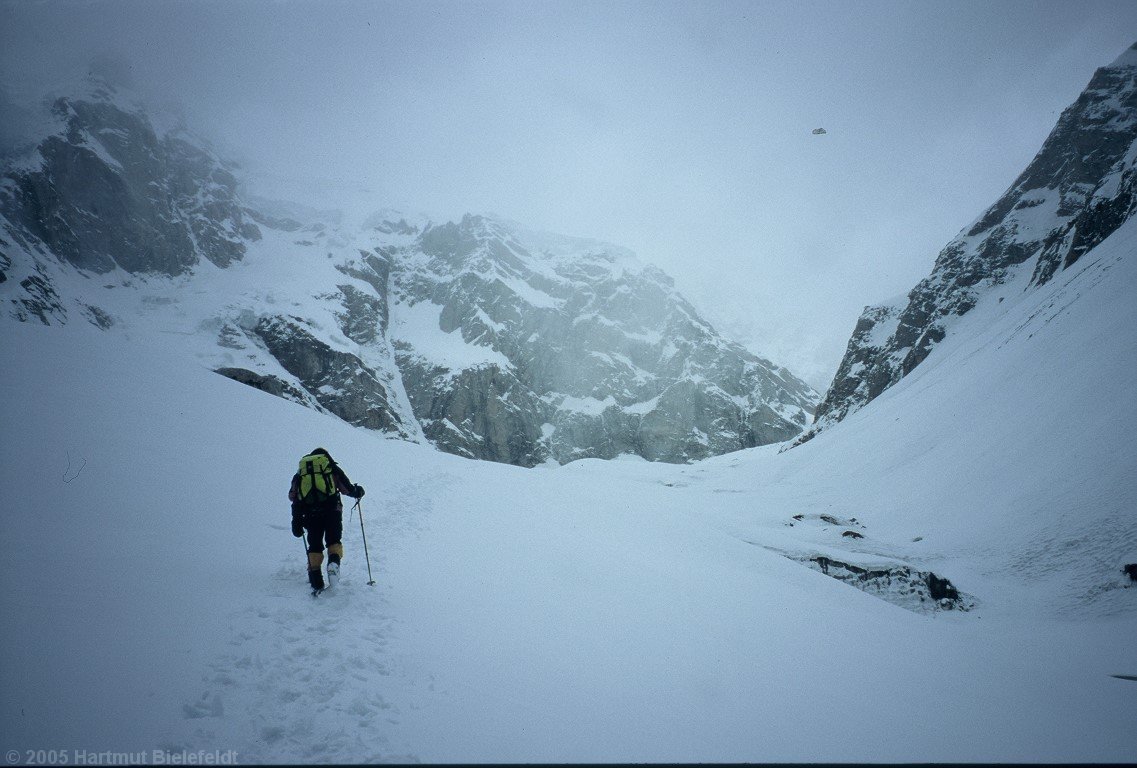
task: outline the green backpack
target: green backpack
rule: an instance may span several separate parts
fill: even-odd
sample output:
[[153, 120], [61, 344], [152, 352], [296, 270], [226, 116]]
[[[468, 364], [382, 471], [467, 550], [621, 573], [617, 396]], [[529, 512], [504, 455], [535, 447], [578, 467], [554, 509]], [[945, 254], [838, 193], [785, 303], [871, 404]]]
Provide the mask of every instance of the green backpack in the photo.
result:
[[336, 496], [338, 492], [333, 473], [334, 462], [328, 456], [321, 454], [311, 454], [302, 458], [299, 463], [299, 500], [310, 505], [317, 504]]

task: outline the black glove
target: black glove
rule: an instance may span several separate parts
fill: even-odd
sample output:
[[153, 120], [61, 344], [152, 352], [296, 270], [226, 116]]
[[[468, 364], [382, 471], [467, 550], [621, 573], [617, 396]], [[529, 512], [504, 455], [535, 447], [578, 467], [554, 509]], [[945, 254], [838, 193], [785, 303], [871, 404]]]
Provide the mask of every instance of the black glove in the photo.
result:
[[296, 518], [293, 518], [292, 523], [292, 534], [298, 538], [302, 536], [304, 532], [302, 524], [300, 520]]
[[356, 484], [354, 487], [354, 492], [355, 498], [359, 499], [363, 497], [365, 492], [363, 486]]

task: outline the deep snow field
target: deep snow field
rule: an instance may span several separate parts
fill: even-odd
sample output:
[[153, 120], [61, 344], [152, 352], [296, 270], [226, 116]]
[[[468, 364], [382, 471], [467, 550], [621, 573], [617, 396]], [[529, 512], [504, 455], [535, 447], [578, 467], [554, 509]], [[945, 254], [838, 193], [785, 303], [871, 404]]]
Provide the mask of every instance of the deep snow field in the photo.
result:
[[[948, 337], [914, 373], [843, 423], [789, 452], [772, 445], [685, 466], [589, 460], [530, 470], [466, 460], [365, 431], [213, 374], [160, 332], [7, 324], [0, 377], [2, 530], [1, 750], [236, 750], [239, 762], [670, 761], [1137, 761], [1137, 684], [1111, 675], [1137, 675], [1137, 585], [1129, 587], [1119, 567], [1137, 560], [1137, 301], [1137, 220], [1039, 291], [1013, 281], [954, 325]], [[358, 515], [345, 520], [345, 576], [333, 592], [309, 597], [302, 543], [290, 535], [287, 487], [298, 457], [323, 445], [368, 492], [362, 505], [376, 587], [368, 587]], [[950, 579], [972, 604], [971, 610], [908, 610], [802, 565], [813, 554], [866, 565], [906, 563]], [[842, 537], [851, 525], [865, 538]]]

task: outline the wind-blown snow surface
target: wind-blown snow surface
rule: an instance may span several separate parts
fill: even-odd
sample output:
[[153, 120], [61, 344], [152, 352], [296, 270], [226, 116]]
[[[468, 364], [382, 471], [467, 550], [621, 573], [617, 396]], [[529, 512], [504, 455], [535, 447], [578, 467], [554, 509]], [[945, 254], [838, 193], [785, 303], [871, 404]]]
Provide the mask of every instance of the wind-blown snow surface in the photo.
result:
[[[1109, 675], [1137, 673], [1137, 589], [1126, 588], [1118, 568], [1137, 559], [1137, 415], [1133, 408], [1137, 224], [1130, 222], [1054, 282], [1028, 294], [1004, 287], [1012, 309], [995, 318], [969, 312], [919, 369], [843, 423], [793, 451], [758, 448], [683, 467], [596, 459], [536, 470], [457, 459], [422, 446], [391, 441], [210, 373], [167, 352], [158, 337], [107, 335], [74, 323], [64, 328], [6, 327], [9, 364], [0, 368], [3, 610], [0, 749], [236, 749], [240, 761], [1103, 761], [1137, 759], [1136, 684]], [[345, 521], [346, 574], [337, 590], [316, 600], [307, 596], [301, 544], [289, 534], [286, 489], [296, 458], [317, 445], [326, 445], [368, 493], [363, 505], [376, 587], [368, 587], [358, 520]], [[970, 612], [913, 613], [860, 591], [781, 555], [825, 554], [854, 563], [901, 562], [948, 577], [977, 603]], [[858, 519], [864, 539], [847, 539], [819, 515]]]

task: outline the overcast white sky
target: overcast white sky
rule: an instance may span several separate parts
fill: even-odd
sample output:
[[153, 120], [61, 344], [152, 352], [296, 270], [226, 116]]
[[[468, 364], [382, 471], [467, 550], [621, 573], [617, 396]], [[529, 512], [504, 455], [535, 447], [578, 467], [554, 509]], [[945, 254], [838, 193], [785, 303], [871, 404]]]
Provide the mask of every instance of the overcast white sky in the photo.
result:
[[269, 191], [283, 179], [304, 180], [309, 198], [359, 209], [392, 206], [448, 217], [490, 211], [536, 228], [615, 241], [671, 273], [684, 293], [724, 331], [795, 371], [822, 390], [827, 386], [862, 307], [905, 292], [928, 273], [939, 250], [1009, 186], [1098, 67], [1108, 64], [1137, 40], [1137, 1], [781, 1], [775, 2], [317, 2], [250, 0], [219, 2], [0, 2], [0, 73], [10, 95], [52, 87], [104, 52], [126, 57], [140, 92], [181, 102], [189, 124], [255, 175], [254, 190]]

